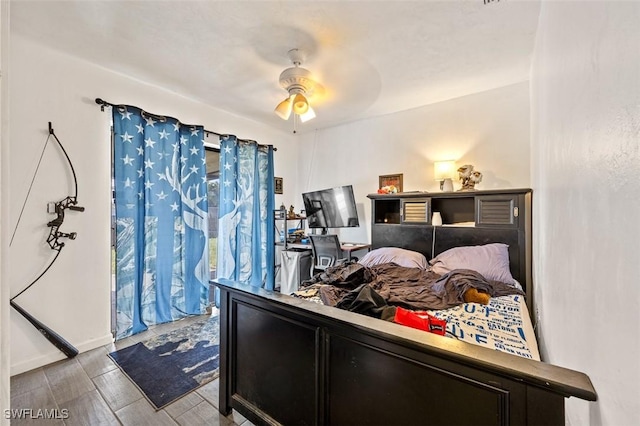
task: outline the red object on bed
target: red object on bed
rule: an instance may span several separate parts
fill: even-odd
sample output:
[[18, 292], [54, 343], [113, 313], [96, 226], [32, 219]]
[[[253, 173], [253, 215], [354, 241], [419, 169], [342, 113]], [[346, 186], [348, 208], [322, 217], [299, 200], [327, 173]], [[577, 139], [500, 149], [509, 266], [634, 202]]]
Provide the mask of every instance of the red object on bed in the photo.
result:
[[393, 321], [396, 323], [444, 336], [446, 331], [446, 320], [442, 320], [435, 317], [424, 311], [411, 311], [397, 306]]

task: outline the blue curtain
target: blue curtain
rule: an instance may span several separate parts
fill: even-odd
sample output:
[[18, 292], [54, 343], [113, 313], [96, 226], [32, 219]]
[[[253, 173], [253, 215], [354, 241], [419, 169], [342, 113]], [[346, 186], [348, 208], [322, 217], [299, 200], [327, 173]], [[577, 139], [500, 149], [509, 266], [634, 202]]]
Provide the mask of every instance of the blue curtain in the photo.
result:
[[274, 286], [274, 202], [273, 146], [260, 146], [254, 142], [238, 141], [235, 136], [224, 136], [220, 142], [220, 193], [217, 259], [217, 278], [227, 279], [273, 290]]
[[207, 220], [207, 191], [203, 128], [199, 126], [186, 126], [171, 118], [159, 118], [132, 107], [113, 107], [114, 140], [114, 171], [116, 234], [116, 339], [146, 330], [149, 325], [172, 321], [188, 315], [204, 313], [208, 302], [209, 258]]

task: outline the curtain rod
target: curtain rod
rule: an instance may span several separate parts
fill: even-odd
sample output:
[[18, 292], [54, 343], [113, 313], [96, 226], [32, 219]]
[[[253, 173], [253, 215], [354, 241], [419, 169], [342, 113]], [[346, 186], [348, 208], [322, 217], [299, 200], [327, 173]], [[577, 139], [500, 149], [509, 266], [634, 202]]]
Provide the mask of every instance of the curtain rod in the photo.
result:
[[[164, 116], [151, 113], [146, 111], [141, 108], [131, 105], [121, 104], [115, 104], [105, 101], [99, 97], [95, 99], [96, 104], [101, 105], [101, 111], [104, 111], [104, 107], [106, 106], [118, 108], [125, 108], [129, 107], [138, 109], [147, 115], [164, 121], [165, 120], [170, 119], [174, 120], [180, 124], [187, 126], [191, 126], [183, 123], [181, 121], [173, 117]], [[215, 135], [219, 137], [228, 136], [227, 134], [223, 134], [205, 129], [203, 131], [207, 134]], [[238, 142], [251, 143], [258, 143], [254, 140], [237, 138]], [[266, 147], [271, 146], [273, 149], [273, 151], [277, 151], [277, 148], [270, 145], [264, 145], [258, 144], [259, 147]]]

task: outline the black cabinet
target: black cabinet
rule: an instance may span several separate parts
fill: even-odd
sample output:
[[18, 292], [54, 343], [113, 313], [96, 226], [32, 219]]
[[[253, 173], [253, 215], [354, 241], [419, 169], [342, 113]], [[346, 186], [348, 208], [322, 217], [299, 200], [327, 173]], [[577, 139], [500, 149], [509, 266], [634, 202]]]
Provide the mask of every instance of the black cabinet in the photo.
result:
[[431, 203], [429, 198], [410, 198], [408, 199], [401, 199], [401, 209], [400, 222], [404, 224], [426, 224], [430, 223], [431, 213], [430, 205]]
[[520, 203], [516, 194], [497, 194], [493, 195], [484, 195], [475, 197], [475, 218], [476, 226], [504, 226], [517, 228], [519, 224]]

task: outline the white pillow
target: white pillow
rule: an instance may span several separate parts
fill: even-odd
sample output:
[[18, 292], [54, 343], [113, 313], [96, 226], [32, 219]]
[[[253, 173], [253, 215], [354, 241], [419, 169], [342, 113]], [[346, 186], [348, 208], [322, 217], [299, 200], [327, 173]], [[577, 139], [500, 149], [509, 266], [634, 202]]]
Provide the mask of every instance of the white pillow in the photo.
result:
[[428, 269], [428, 263], [424, 255], [418, 252], [394, 247], [382, 247], [369, 252], [360, 259], [358, 263], [368, 267], [379, 264], [388, 263], [392, 262], [405, 267], [414, 267], [424, 269]]
[[514, 286], [516, 282], [510, 273], [509, 260], [508, 245], [500, 243], [493, 243], [480, 246], [476, 246], [456, 247], [445, 251], [430, 261], [432, 271], [438, 274], [443, 275], [455, 269], [468, 269], [473, 270], [479, 273], [488, 280], [500, 281]]

